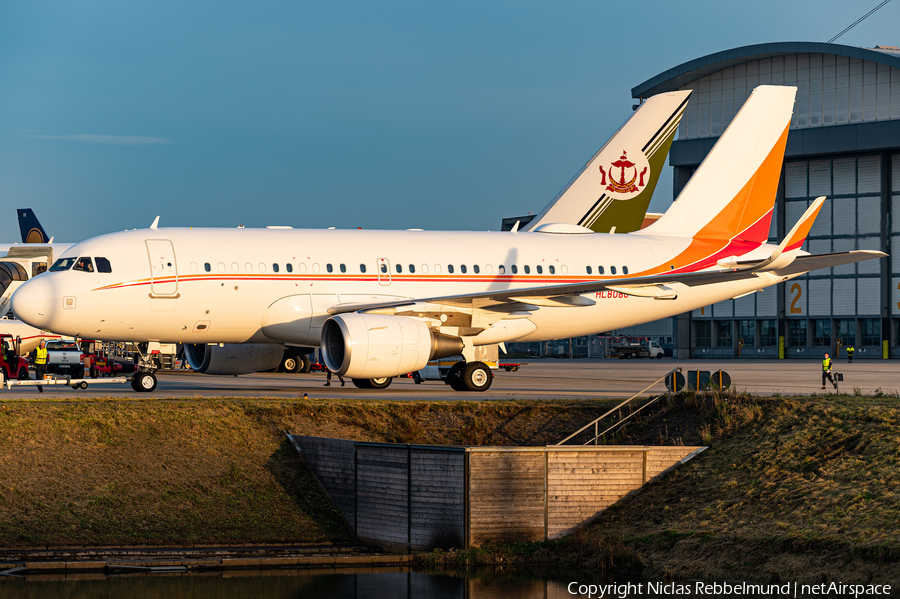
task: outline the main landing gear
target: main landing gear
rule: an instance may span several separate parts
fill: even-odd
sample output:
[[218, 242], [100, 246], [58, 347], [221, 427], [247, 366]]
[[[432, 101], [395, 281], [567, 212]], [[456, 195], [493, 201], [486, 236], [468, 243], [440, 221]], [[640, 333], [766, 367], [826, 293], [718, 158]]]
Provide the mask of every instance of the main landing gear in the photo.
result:
[[383, 389], [388, 387], [392, 381], [392, 377], [379, 377], [381, 378], [365, 379], [352, 378], [351, 380], [356, 387], [362, 389]]
[[451, 367], [446, 377], [445, 383], [449, 385], [456, 391], [468, 391], [483, 392], [490, 388], [493, 380], [493, 375], [490, 369], [485, 363], [478, 361], [472, 362], [458, 362]]

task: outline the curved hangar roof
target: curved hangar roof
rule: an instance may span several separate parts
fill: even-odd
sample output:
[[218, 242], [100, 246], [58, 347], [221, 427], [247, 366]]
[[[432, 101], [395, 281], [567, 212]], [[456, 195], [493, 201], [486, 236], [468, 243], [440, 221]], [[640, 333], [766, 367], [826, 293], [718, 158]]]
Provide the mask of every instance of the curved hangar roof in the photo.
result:
[[881, 64], [895, 68], [900, 68], [900, 50], [888, 47], [876, 49], [869, 49], [818, 42], [772, 42], [745, 46], [715, 53], [689, 61], [663, 72], [632, 88], [632, 98], [649, 97], [656, 94], [680, 89], [693, 81], [715, 72], [739, 65], [767, 58], [789, 54], [823, 54], [857, 59]]
[[[668, 70], [633, 88], [633, 97], [646, 97], [667, 91], [691, 89], [695, 91], [686, 109], [670, 157], [670, 164], [698, 164], [717, 137], [721, 135], [756, 86], [768, 84], [797, 86], [798, 91], [790, 128], [796, 132], [788, 142], [787, 155], [797, 155], [878, 150], [886, 147], [897, 148], [900, 137], [900, 48], [881, 46], [869, 49], [814, 42], [782, 42], [753, 45], [723, 51], [693, 60]], [[698, 146], [690, 141], [704, 142]]]

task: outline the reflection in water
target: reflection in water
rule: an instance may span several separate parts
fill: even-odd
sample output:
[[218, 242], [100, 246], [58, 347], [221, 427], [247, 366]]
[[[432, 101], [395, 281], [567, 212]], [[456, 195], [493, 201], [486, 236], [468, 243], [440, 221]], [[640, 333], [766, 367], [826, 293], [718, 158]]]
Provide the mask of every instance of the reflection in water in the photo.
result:
[[[331, 599], [570, 599], [578, 596], [568, 593], [568, 585], [574, 581], [580, 584], [609, 584], [590, 574], [560, 572], [546, 573], [535, 570], [503, 573], [491, 572], [469, 572], [465, 575], [437, 574], [383, 568], [379, 569], [300, 570], [281, 570], [216, 572], [193, 574], [113, 575], [39, 576], [24, 578], [11, 578], [0, 576], [0, 596], [4, 599], [254, 599], [298, 599], [302, 598]], [[629, 598], [672, 596], [646, 593], [628, 594]], [[741, 595], [746, 598], [763, 596]]]

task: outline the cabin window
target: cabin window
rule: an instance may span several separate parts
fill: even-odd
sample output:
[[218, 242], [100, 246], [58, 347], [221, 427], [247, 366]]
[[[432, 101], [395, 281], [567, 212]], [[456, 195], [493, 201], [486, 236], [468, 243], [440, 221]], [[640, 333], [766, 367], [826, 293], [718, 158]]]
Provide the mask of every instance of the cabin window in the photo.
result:
[[298, 265], [298, 269], [300, 273], [306, 273], [307, 271], [307, 264], [305, 263], [299, 263]]
[[398, 263], [399, 264], [395, 264], [395, 269], [398, 274], [401, 273], [402, 273], [402, 266]]
[[525, 265], [524, 268], [524, 273], [526, 274], [530, 274], [530, 267], [529, 265]]
[[93, 261], [88, 257], [82, 257], [77, 259], [73, 268], [73, 270], [87, 272], [94, 272]]
[[561, 268], [561, 274], [568, 274], [568, 269], [566, 265], [562, 265]]
[[592, 275], [592, 267], [590, 266], [586, 266], [586, 274], [590, 275], [591, 273]]
[[501, 274], [505, 274], [505, 266], [503, 265], [499, 265], [498, 268], [498, 273]]
[[248, 262], [246, 263], [245, 264], [245, 268], [246, 272], [250, 273], [253, 271], [252, 264]]
[[409, 267], [409, 272], [412, 274], [416, 273], [415, 272], [415, 266], [414, 264], [410, 264]]
[[460, 268], [461, 273], [465, 274], [467, 272], [467, 268], [466, 265], [461, 265]]
[[206, 272], [211, 272], [211, 264], [207, 262], [207, 263], [204, 264], [204, 268]]
[[266, 271], [266, 267], [265, 263], [259, 263], [258, 267], [260, 273], [265, 273]]
[[290, 273], [293, 271], [293, 267], [291, 263], [286, 263], [285, 267], [287, 272]]
[[602, 275], [606, 272], [605, 271], [603, 266], [598, 266], [598, 274]]
[[235, 273], [239, 272], [239, 267], [238, 263], [234, 262], [231, 266], [232, 272], [236, 272]]
[[332, 273], [333, 271], [333, 267], [331, 263], [327, 263], [326, 266], [326, 270], [328, 273]]
[[280, 269], [279, 264], [277, 263], [273, 263], [272, 268], [272, 269], [274, 273], [278, 273]]
[[422, 264], [421, 267], [421, 271], [423, 274], [427, 274], [428, 272], [428, 268], [427, 264]]
[[454, 267], [451, 263], [449, 266], [448, 264], [448, 272], [449, 274], [453, 274], [454, 272]]
[[539, 266], [536, 266], [536, 273], [539, 274], [543, 274], [543, 269], [541, 265], [537, 265]]
[[385, 274], [388, 272], [388, 268], [386, 264], [382, 262], [381, 264], [380, 262], [380, 269], [381, 273]]
[[627, 275], [629, 273], [628, 268], [627, 266], [623, 266], [622, 269], [623, 274]]
[[550, 265], [548, 268], [549, 274], [555, 274], [556, 270], [554, 265]]
[[190, 263], [190, 268], [192, 272], [198, 272], [198, 267], [197, 263], [193, 262]]
[[224, 263], [220, 262], [218, 263], [217, 264], [217, 268], [218, 272], [223, 273], [226, 271], [226, 268]]
[[340, 272], [342, 273], [346, 273], [347, 269], [345, 263], [344, 265], [343, 263], [339, 265]]
[[[103, 257], [96, 257], [95, 259], [98, 273], [111, 273], [112, 271], [111, 266], [109, 260]], [[196, 265], [193, 266], [196, 267]]]
[[319, 273], [320, 271], [320, 265], [317, 263], [313, 263], [312, 265], [312, 269], [313, 273]]
[[361, 263], [360, 266], [360, 272], [362, 273], [366, 273], [366, 265]]
[[518, 265], [512, 265], [511, 268], [511, 273], [513, 274], [517, 274], [518, 271], [517, 266]]
[[440, 264], [435, 264], [434, 268], [434, 272], [437, 274], [441, 274], [442, 270]]
[[475, 264], [477, 265], [473, 265], [473, 270], [475, 274], [479, 274], [480, 273], [480, 269], [479, 265]]
[[616, 268], [615, 266], [611, 266], [610, 269], [611, 274], [614, 275], [617, 273]]

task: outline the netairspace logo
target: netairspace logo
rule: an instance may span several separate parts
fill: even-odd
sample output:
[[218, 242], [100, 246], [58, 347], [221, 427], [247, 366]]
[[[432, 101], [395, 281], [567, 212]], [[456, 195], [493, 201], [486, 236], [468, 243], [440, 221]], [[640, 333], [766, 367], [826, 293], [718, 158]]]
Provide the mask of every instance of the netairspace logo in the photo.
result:
[[790, 597], [837, 596], [845, 596], [850, 597], [890, 595], [891, 585], [827, 583], [813, 585], [793, 583], [780, 584], [726, 583], [712, 583], [697, 581], [692, 583], [658, 582], [634, 583], [613, 583], [602, 585], [590, 585], [572, 582], [566, 587], [570, 595], [594, 599], [626, 599], [630, 597], [680, 595], [722, 597], [726, 596], [759, 595]]

